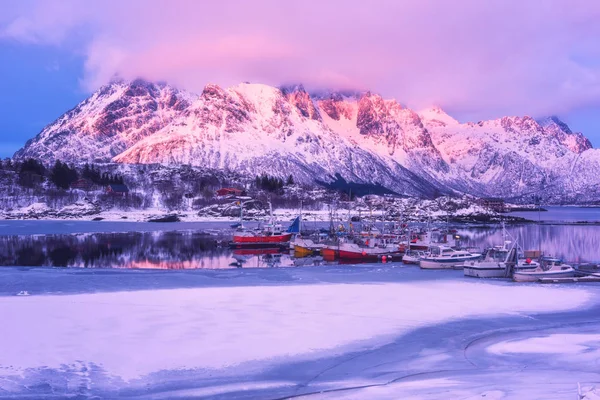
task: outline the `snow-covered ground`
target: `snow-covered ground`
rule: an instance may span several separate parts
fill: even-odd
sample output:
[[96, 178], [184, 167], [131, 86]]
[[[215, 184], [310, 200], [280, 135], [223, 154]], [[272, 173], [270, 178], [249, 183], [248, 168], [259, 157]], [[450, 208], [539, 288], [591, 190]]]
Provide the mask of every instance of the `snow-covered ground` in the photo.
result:
[[59, 398], [70, 395], [86, 398], [211, 398], [274, 399], [298, 396], [305, 398], [357, 398], [422, 399], [454, 398], [573, 399], [598, 397], [600, 352], [598, 285], [547, 286], [465, 279], [460, 271], [426, 271], [398, 265], [364, 265], [282, 269], [166, 271], [71, 270], [11, 267], [0, 270], [0, 397]]

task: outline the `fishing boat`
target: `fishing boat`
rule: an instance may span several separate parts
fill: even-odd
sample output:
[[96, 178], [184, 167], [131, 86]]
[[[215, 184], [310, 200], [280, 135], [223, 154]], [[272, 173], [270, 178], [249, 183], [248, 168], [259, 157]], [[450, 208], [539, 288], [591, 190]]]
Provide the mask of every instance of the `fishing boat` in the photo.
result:
[[247, 246], [257, 246], [261, 247], [265, 246], [284, 245], [290, 241], [294, 233], [298, 232], [300, 221], [298, 216], [286, 231], [283, 226], [275, 221], [272, 215], [272, 211], [271, 204], [269, 204], [270, 210], [270, 218], [268, 222], [254, 229], [249, 229], [243, 226], [243, 202], [240, 206], [240, 222], [233, 235], [233, 240], [232, 244], [234, 247]]
[[339, 254], [340, 246], [345, 243], [349, 240], [347, 236], [342, 235], [338, 235], [331, 238], [323, 243], [323, 247], [320, 250], [320, 255], [327, 261], [333, 261], [339, 259]]
[[456, 245], [456, 241], [451, 234], [447, 232], [435, 231], [428, 231], [422, 233], [412, 234], [411, 239], [409, 245], [409, 249], [412, 250], [429, 251], [431, 247], [439, 245], [445, 245], [443, 246], [453, 247]]
[[325, 244], [321, 250], [320, 249], [320, 253], [326, 261], [331, 261], [336, 260], [339, 256], [339, 252], [338, 245], [329, 244]]
[[247, 229], [242, 227], [235, 231], [233, 237], [233, 245], [261, 245], [284, 244], [290, 241], [292, 233], [283, 230], [283, 228], [280, 224], [272, 223], [262, 225], [262, 228], [252, 229]]
[[423, 269], [450, 269], [463, 266], [465, 262], [480, 259], [482, 254], [469, 252], [462, 250], [456, 250], [450, 247], [444, 246], [433, 246], [431, 249], [431, 253], [421, 258], [418, 265]]
[[338, 250], [339, 251], [338, 255], [340, 259], [352, 260], [366, 262], [384, 260], [390, 260], [397, 257], [399, 260], [403, 253], [399, 248], [399, 244], [389, 243], [383, 240], [379, 241], [375, 239], [370, 239], [364, 242], [349, 242], [340, 244]]
[[424, 232], [426, 233], [414, 234], [412, 235], [409, 246], [409, 250], [418, 250], [423, 251], [428, 250], [431, 245], [432, 245], [431, 236], [430, 232]]
[[541, 259], [539, 266], [532, 270], [515, 270], [513, 274], [513, 280], [517, 282], [534, 282], [544, 278], [561, 278], [574, 277], [576, 273], [575, 269], [571, 266], [563, 263], [562, 260], [557, 258], [546, 257]]
[[463, 264], [463, 268], [464, 276], [480, 278], [510, 278], [514, 271], [530, 271], [536, 269], [540, 264], [530, 259], [519, 259], [518, 250], [517, 246], [511, 246], [511, 241], [505, 241], [504, 245], [492, 247], [486, 250], [481, 260], [474, 260], [468, 261]]

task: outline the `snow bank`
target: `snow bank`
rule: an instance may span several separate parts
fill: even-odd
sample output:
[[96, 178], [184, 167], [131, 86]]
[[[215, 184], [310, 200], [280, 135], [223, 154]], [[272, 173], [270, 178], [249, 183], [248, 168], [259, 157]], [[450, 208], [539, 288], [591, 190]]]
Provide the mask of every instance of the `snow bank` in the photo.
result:
[[600, 358], [600, 334], [553, 334], [548, 336], [531, 338], [520, 340], [500, 342], [488, 347], [488, 352], [500, 355], [510, 353], [537, 353], [560, 354], [575, 354], [593, 351], [597, 352]]
[[591, 296], [586, 290], [571, 288], [497, 285], [480, 282], [446, 281], [417, 281], [403, 283], [203, 288], [49, 296], [2, 297], [0, 303], [0, 375], [18, 374], [29, 368], [48, 367], [62, 369], [81, 361], [100, 365], [110, 374], [129, 380], [158, 371], [195, 368], [220, 369], [235, 366], [253, 368], [260, 368], [281, 361], [286, 357], [315, 358], [382, 345], [402, 334], [422, 326], [463, 318], [480, 316], [561, 311], [583, 306]]

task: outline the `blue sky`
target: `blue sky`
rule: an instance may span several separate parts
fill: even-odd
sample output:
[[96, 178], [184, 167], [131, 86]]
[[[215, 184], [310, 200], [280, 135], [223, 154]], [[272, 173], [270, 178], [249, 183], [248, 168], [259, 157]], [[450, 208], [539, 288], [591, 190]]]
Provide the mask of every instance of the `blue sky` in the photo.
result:
[[581, 131], [599, 148], [600, 142], [600, 3], [586, 0], [550, 0], [543, 2], [515, 0], [415, 0], [370, 2], [358, 0], [287, 2], [272, 0], [205, 2], [193, 0], [2, 0], [0, 4], [0, 157], [10, 156], [41, 129], [115, 76], [165, 81], [198, 94], [208, 82], [226, 86], [246, 81], [276, 85], [299, 81], [309, 88], [372, 90], [416, 110], [437, 105], [461, 121], [491, 119], [508, 115], [559, 116], [575, 131]]
[[0, 157], [9, 157], [28, 140], [40, 132], [43, 127], [89, 95], [81, 89], [80, 80], [82, 75], [83, 59], [72, 54], [63, 52], [55, 48], [0, 42], [0, 94]]

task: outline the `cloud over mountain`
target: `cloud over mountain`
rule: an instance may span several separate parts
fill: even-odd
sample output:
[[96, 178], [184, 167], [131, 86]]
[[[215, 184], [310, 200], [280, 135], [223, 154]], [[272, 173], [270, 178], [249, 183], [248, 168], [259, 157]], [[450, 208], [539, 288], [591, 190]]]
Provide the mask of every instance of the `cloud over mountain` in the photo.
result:
[[153, 81], [166, 80], [180, 87], [199, 93], [208, 81], [227, 86], [242, 81], [261, 82], [274, 85], [303, 81], [309, 89], [329, 87], [355, 89], [372, 89], [418, 109], [435, 103], [457, 114], [466, 114], [481, 119], [513, 114], [549, 115], [600, 102], [600, 2], [550, 0], [543, 3], [538, 2], [461, 0], [450, 2], [430, 0], [365, 2], [331, 1], [284, 2], [275, 0], [214, 2], [150, 0], [115, 1], [31, 0], [26, 2], [2, 3], [3, 15], [0, 19], [0, 36], [6, 40], [17, 40], [38, 45], [61, 46], [86, 55], [84, 85], [92, 91], [117, 75], [127, 79], [142, 77]]

